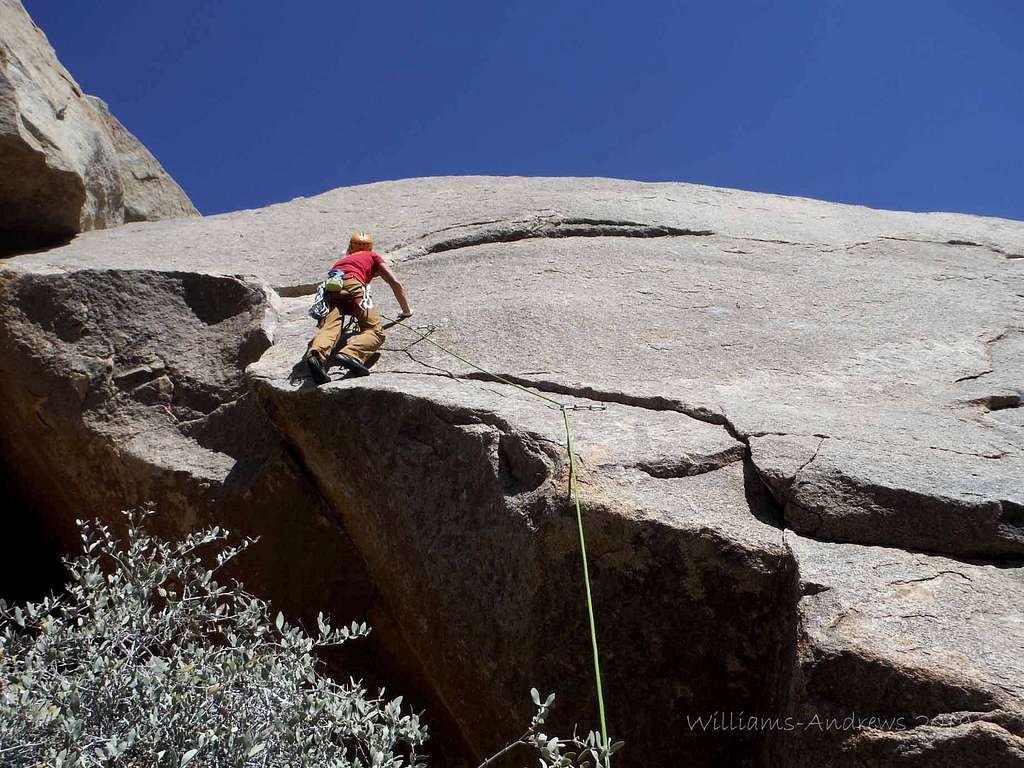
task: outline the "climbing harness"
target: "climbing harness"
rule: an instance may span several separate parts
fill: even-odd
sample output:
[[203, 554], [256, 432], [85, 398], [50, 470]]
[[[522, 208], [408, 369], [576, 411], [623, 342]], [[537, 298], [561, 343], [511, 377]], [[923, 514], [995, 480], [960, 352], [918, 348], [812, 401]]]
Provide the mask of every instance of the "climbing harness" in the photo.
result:
[[[431, 338], [432, 326], [427, 334], [382, 314], [383, 318], [395, 325], [399, 325], [419, 336], [421, 341], [426, 341], [445, 353], [491, 378], [542, 400], [547, 408], [561, 412], [563, 419], [569, 463], [569, 477], [570, 491], [574, 501], [580, 545], [583, 576], [591, 642], [595, 683], [602, 739], [605, 745], [609, 745], [598, 646], [596, 626], [582, 512], [580, 499], [572, 430], [569, 412], [584, 410], [606, 410], [605, 405], [581, 405], [564, 403], [505, 378], [474, 363]], [[607, 758], [605, 768], [609, 767], [611, 761]]]
[[[328, 298], [329, 294], [339, 292], [343, 290], [344, 273], [337, 270], [331, 270], [327, 279], [318, 285], [313, 301], [308, 311], [309, 316], [318, 322], [322, 321], [330, 311], [331, 304]], [[358, 306], [365, 311], [374, 306], [370, 285], [363, 285], [363, 298]], [[352, 321], [351, 316], [346, 324]]]

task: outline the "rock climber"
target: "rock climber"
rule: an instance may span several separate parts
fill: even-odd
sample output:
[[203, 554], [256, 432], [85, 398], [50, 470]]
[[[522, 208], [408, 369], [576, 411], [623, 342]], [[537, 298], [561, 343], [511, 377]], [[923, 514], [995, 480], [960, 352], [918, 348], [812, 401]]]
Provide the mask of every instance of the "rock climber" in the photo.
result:
[[380, 313], [370, 299], [368, 285], [378, 275], [390, 286], [400, 306], [399, 321], [413, 315], [401, 283], [395, 275], [387, 261], [373, 250], [373, 239], [368, 233], [358, 232], [352, 235], [346, 254], [333, 263], [310, 312], [318, 318], [319, 330], [311, 342], [305, 358], [311, 376], [318, 385], [331, 381], [326, 371], [332, 351], [337, 343], [343, 326], [343, 315], [353, 315], [359, 324], [360, 332], [348, 339], [336, 357], [352, 376], [365, 376], [370, 373], [365, 364], [368, 358], [383, 345], [385, 338], [382, 328]]

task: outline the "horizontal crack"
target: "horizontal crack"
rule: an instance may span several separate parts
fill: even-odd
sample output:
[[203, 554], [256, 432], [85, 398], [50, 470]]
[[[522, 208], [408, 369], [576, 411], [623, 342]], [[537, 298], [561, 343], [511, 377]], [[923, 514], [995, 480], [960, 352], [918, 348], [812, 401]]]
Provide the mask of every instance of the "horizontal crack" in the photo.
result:
[[521, 221], [508, 223], [505, 227], [453, 236], [420, 246], [408, 244], [397, 249], [394, 254], [395, 258], [405, 260], [462, 248], [540, 238], [597, 237], [616, 237], [649, 238], [695, 236], [712, 236], [713, 231], [641, 223], [628, 221], [582, 218], [564, 218], [537, 222]]
[[[580, 218], [568, 218], [533, 222], [511, 222], [504, 228], [469, 233], [439, 240], [431, 244], [419, 246], [409, 243], [401, 245], [392, 251], [390, 255], [395, 261], [408, 261], [425, 256], [457, 249], [493, 244], [513, 242], [529, 239], [583, 237], [625, 237], [629, 238], [700, 237], [715, 235], [714, 231], [648, 224], [626, 221]], [[275, 292], [282, 297], [289, 298], [311, 295], [316, 292], [319, 282], [274, 287]], [[500, 223], [496, 220], [461, 225], [440, 229], [417, 238], [416, 242], [424, 240], [435, 234], [458, 228]]]
[[928, 446], [928, 449], [942, 452], [946, 452], [960, 455], [995, 460], [1004, 458], [1007, 454], [1005, 452], [991, 453], [980, 453], [964, 451], [959, 451], [954, 449], [937, 446]]
[[922, 583], [939, 579], [943, 576], [948, 575], [955, 575], [968, 582], [973, 581], [970, 577], [959, 571], [951, 570], [942, 570], [928, 576], [912, 579], [898, 580], [889, 582], [889, 586], [895, 586], [906, 585], [916, 583]]
[[[640, 461], [628, 464], [610, 463], [598, 463], [598, 468], [610, 468], [635, 469], [655, 479], [679, 479], [699, 476], [725, 469], [746, 459], [748, 448], [745, 441], [711, 454], [692, 456], [684, 453], [676, 457], [657, 461]], [[428, 371], [413, 371], [393, 368], [385, 373], [450, 379], [465, 384], [472, 383], [477, 384], [490, 383], [507, 386], [507, 383], [479, 373], [458, 375], [439, 369]], [[538, 386], [526, 379], [502, 375], [510, 382], [540, 390]], [[565, 450], [562, 442], [531, 433], [532, 438], [556, 446], [558, 450]], [[555, 394], [571, 394], [582, 399], [597, 399], [579, 394], [579, 390], [564, 392], [560, 390]], [[677, 412], [689, 415], [676, 408], [658, 408], [658, 410]], [[500, 396], [506, 396], [501, 392], [484, 388]], [[510, 433], [515, 430], [502, 420]], [[599, 402], [617, 402], [605, 399]]]
[[955, 379], [953, 383], [959, 383], [972, 380], [975, 380], [992, 373], [993, 369], [990, 368], [975, 374], [968, 375]]
[[[476, 227], [502, 223], [503, 219], [496, 219], [492, 220], [483, 220], [479, 221], [462, 223], [440, 228], [429, 232], [414, 239], [416, 240], [423, 240], [438, 234], [458, 229], [464, 229], [472, 227]], [[395, 249], [397, 250], [408, 246], [408, 242]]]
[[729, 239], [770, 244], [789, 245], [804, 247], [824, 248], [826, 244], [809, 242], [793, 241], [778, 239], [749, 237], [735, 236], [725, 236]]
[[[588, 386], [569, 386], [550, 381], [531, 379], [516, 375], [503, 373], [501, 377], [513, 383], [548, 393], [569, 395], [599, 402], [614, 403], [659, 411], [672, 411], [681, 413], [698, 421], [723, 427], [732, 437], [742, 443], [747, 444], [747, 439], [737, 431], [724, 415], [699, 406], [694, 406], [657, 395], [649, 396], [630, 395], [625, 393], [596, 390]], [[473, 372], [461, 375], [461, 378], [480, 380], [494, 380], [486, 374]]]
[[[713, 454], [696, 458], [685, 454], [677, 459], [657, 462], [640, 462], [628, 466], [637, 469], [654, 478], [663, 479], [690, 477], [719, 470], [745, 459], [747, 452], [747, 442], [740, 439], [741, 445], [735, 445]], [[620, 399], [611, 399], [616, 393], [602, 393], [586, 388], [573, 388], [551, 385], [547, 388], [529, 379], [502, 374], [502, 378], [512, 383], [555, 394], [565, 394], [584, 399], [628, 405], [635, 403], [622, 401], [631, 398], [624, 396]], [[457, 375], [441, 369], [429, 371], [413, 371], [396, 369], [385, 372], [403, 375], [422, 375], [468, 382], [506, 384], [490, 376], [480, 373]], [[652, 407], [649, 399], [646, 405], [634, 405], [650, 410], [673, 411], [704, 422], [682, 409], [681, 403], [663, 407]], [[725, 423], [705, 422], [725, 427]]]
[[911, 238], [892, 236], [882, 236], [878, 239], [905, 242], [912, 242], [928, 244], [983, 248], [1009, 259], [1017, 259], [1024, 258], [1023, 254], [1011, 254], [994, 245], [976, 242], [963, 239], [950, 239], [945, 241], [937, 240], [929, 240], [921, 238]]

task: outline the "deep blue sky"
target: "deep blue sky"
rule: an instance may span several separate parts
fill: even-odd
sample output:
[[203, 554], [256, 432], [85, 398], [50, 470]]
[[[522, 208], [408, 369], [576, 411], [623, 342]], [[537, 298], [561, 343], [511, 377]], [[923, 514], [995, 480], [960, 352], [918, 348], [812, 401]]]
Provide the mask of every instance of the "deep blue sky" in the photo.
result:
[[461, 1], [267, 0], [23, 0], [83, 89], [100, 96], [173, 174], [205, 214], [250, 207], [373, 180], [450, 174], [594, 175], [649, 180], [687, 181], [910, 210], [953, 210], [1024, 219], [1024, 3], [1019, 0], [636, 0]]

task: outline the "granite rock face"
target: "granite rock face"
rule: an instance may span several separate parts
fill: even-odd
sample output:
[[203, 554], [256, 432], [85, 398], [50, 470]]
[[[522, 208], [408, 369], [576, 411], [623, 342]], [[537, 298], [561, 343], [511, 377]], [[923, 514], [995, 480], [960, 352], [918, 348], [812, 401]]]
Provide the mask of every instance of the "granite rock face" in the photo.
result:
[[0, 252], [22, 250], [63, 241], [82, 231], [112, 227], [128, 221], [198, 214], [190, 201], [147, 150], [113, 117], [102, 103], [84, 94], [75, 80], [61, 64], [42, 31], [32, 21], [19, 0], [0, 0]]
[[[250, 369], [268, 413], [315, 477], [359, 549], [412, 647], [478, 752], [494, 752], [508, 734], [495, 723], [520, 723], [529, 718], [529, 700], [519, 695], [481, 696], [481, 691], [516, 692], [538, 685], [571, 703], [549, 723], [554, 732], [571, 732], [573, 718], [596, 722], [575, 517], [566, 489], [568, 478], [560, 414], [523, 393], [440, 377], [394, 373], [377, 385], [333, 387], [308, 397], [284, 385], [272, 360], [265, 360]], [[687, 715], [735, 706], [750, 711], [776, 709], [792, 572], [779, 530], [750, 514], [740, 445], [723, 430], [678, 414], [624, 406], [612, 412], [589, 412], [578, 428], [584, 504], [605, 659], [606, 699], [620, 729], [635, 741], [632, 759], [655, 760], [669, 732], [678, 750], [705, 761], [740, 765], [761, 747], [755, 737], [721, 741], [687, 729]], [[570, 405], [591, 405], [587, 400], [565, 398]]]
[[88, 100], [97, 114], [101, 117], [113, 142], [117, 155], [119, 173], [124, 190], [124, 222], [150, 221], [199, 215], [198, 211], [181, 188], [143, 144], [112, 114], [107, 104], [97, 97], [87, 96]]
[[[120, 507], [155, 500], [170, 531], [216, 521], [264, 538], [241, 575], [297, 615], [365, 616], [382, 628], [370, 656], [389, 660], [426, 695], [458, 753], [486, 756], [530, 719], [529, 687], [558, 693], [553, 730], [596, 723], [561, 404], [572, 410], [611, 728], [628, 743], [619, 765], [859, 766], [1018, 765], [1022, 750], [1024, 613], [1024, 423], [1020, 416], [1024, 322], [1024, 223], [969, 216], [891, 212], [707, 187], [591, 179], [441, 178], [370, 184], [248, 212], [138, 224], [82, 234], [67, 246], [0, 263], [0, 455], [12, 486], [53, 530], [65, 530], [79, 507], [113, 517]], [[369, 229], [394, 260], [416, 311], [412, 329], [393, 327], [371, 378], [312, 387], [299, 360], [314, 329], [305, 311], [328, 262], [358, 229]], [[500, 383], [430, 344], [437, 341], [507, 380]], [[385, 285], [376, 296], [387, 316], [397, 311]]]
[[[940, 765], [1015, 765], [1024, 759], [1024, 658], [1002, 638], [1019, 639], [1024, 618], [1024, 570], [921, 554], [898, 549], [826, 543], [787, 533], [787, 539], [797, 560], [801, 580], [800, 629], [791, 703], [796, 722], [809, 724], [785, 733], [784, 765], [821, 765], [815, 756], [825, 752], [833, 755], [831, 766]], [[876, 721], [874, 728], [843, 727], [849, 717]]]

